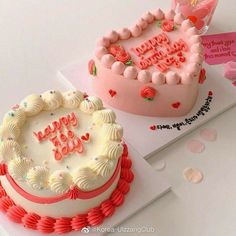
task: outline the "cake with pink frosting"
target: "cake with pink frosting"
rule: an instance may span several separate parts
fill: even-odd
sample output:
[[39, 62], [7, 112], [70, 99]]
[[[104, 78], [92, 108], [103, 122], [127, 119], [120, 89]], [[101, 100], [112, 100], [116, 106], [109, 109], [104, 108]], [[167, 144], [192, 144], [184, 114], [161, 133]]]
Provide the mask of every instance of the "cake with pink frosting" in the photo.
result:
[[198, 31], [193, 25], [191, 21], [184, 18], [181, 14], [177, 14], [172, 10], [166, 13], [159, 9], [152, 12], [147, 12], [131, 27], [118, 30], [113, 30], [97, 41], [94, 59], [90, 60], [88, 66], [90, 74], [93, 75], [92, 84], [95, 93], [102, 98], [104, 102], [115, 108], [131, 113], [148, 116], [153, 116], [172, 117], [183, 116], [190, 112], [194, 105], [198, 96], [199, 84], [203, 83], [205, 72], [202, 68], [203, 56], [203, 49]]

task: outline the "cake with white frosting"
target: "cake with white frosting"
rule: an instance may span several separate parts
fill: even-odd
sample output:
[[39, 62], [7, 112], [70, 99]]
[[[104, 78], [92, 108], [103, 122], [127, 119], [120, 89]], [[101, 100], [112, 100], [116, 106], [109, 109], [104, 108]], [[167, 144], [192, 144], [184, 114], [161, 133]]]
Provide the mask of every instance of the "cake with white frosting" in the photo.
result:
[[0, 130], [0, 156], [1, 160], [0, 171], [1, 179], [0, 194], [0, 210], [6, 212], [10, 219], [18, 223], [23, 223], [25, 227], [38, 230], [45, 233], [55, 232], [64, 233], [73, 230], [80, 230], [84, 227], [99, 225], [105, 217], [112, 215], [116, 207], [123, 203], [125, 194], [129, 191], [129, 184], [133, 179], [133, 174], [131, 170], [131, 162], [128, 158], [127, 147], [122, 140], [123, 134], [123, 127], [116, 123], [116, 115], [112, 110], [104, 108], [101, 98], [86, 95], [79, 91], [70, 91], [63, 93], [51, 90], [39, 95], [33, 94], [26, 97], [20, 104], [15, 106], [5, 114]]

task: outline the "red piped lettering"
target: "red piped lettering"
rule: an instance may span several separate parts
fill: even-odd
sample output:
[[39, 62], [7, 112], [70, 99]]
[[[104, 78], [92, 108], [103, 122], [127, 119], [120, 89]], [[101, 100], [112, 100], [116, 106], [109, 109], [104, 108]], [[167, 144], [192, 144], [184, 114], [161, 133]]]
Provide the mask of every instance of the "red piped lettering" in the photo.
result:
[[43, 133], [40, 131], [38, 132], [33, 132], [34, 136], [38, 139], [39, 142], [43, 141], [44, 137]]
[[62, 160], [63, 156], [62, 155], [58, 150], [59, 149], [55, 149], [54, 151], [53, 149], [54, 155], [55, 160], [59, 161]]
[[[162, 72], [168, 71], [167, 70], [171, 67], [169, 66], [174, 66], [178, 68], [182, 65], [180, 64], [185, 62], [185, 58], [182, 52], [183, 51], [188, 51], [188, 47], [186, 43], [183, 39], [180, 39], [172, 43], [170, 41], [166, 33], [161, 33], [145, 41], [138, 46], [134, 48], [131, 48], [131, 51], [135, 53], [135, 55], [139, 57], [139, 61], [136, 61], [134, 64], [141, 69], [146, 69], [151, 66], [155, 66], [156, 68]], [[180, 57], [177, 59], [173, 56], [169, 56], [174, 54], [178, 52], [177, 56]], [[148, 57], [144, 57], [146, 53], [148, 53]]]
[[164, 72], [168, 70], [170, 68], [164, 63], [158, 63], [154, 66], [156, 66], [156, 68], [162, 72]]
[[53, 145], [56, 147], [61, 146], [61, 142], [59, 140], [57, 136], [54, 137], [49, 140], [53, 143]]
[[72, 111], [71, 116], [69, 116], [69, 120], [73, 127], [77, 127], [78, 125], [78, 120], [74, 112], [73, 113]]

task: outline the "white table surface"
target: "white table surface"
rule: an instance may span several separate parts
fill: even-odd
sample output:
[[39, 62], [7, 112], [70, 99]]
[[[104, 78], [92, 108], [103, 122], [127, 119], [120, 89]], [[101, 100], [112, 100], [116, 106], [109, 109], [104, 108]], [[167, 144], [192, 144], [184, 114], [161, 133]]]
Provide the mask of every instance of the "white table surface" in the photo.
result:
[[[1, 101], [0, 116], [13, 104], [26, 95], [33, 92], [41, 92], [46, 89], [53, 88], [63, 89], [63, 85], [58, 82], [56, 75], [56, 71], [69, 62], [75, 61], [91, 52], [94, 47], [94, 42], [98, 36], [112, 28], [118, 28], [133, 22], [145, 11], [160, 7], [167, 10], [170, 5], [170, 0], [77, 0], [59, 0], [41, 1], [23, 0], [19, 1], [11, 0], [0, 0], [0, 97]], [[235, 169], [236, 165], [236, 126], [235, 121], [236, 111], [235, 107], [203, 126], [217, 129], [219, 138], [213, 143], [206, 143], [206, 150], [201, 154], [193, 154], [188, 152], [185, 145], [187, 140], [192, 137], [198, 137], [198, 131], [191, 133], [148, 160], [154, 168], [160, 159], [165, 160], [167, 166], [160, 174], [169, 180], [173, 187], [171, 192], [167, 194], [125, 222], [122, 226], [129, 227], [151, 226], [156, 228], [156, 233], [142, 233], [142, 235], [181, 236], [209, 236], [236, 235], [236, 190], [235, 185], [236, 173]], [[220, 1], [209, 33], [235, 31], [236, 7], [234, 0], [221, 1]], [[204, 181], [198, 185], [193, 185], [186, 182], [182, 176], [183, 169], [190, 166], [200, 168], [204, 174]], [[132, 235], [127, 232], [121, 235]]]

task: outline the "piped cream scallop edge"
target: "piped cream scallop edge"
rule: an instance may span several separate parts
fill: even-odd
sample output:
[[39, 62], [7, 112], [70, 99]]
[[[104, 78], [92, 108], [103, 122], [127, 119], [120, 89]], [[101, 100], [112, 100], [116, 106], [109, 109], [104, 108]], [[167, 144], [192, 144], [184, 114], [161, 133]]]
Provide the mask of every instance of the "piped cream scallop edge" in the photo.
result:
[[[161, 85], [166, 83], [170, 85], [177, 84], [169, 79], [170, 74], [166, 76], [166, 80], [162, 79], [165, 75], [163, 73], [159, 73], [160, 79], [157, 79], [157, 75], [156, 72], [149, 74], [149, 72], [145, 70], [145, 74], [143, 70], [139, 71], [133, 66], [125, 67], [125, 64], [121, 62], [117, 62], [113, 56], [109, 54], [108, 49], [110, 45], [115, 43], [120, 40], [126, 40], [132, 37], [137, 37], [141, 35], [143, 31], [147, 28], [148, 24], [152, 24], [156, 20], [173, 19], [175, 24], [180, 25], [181, 30], [187, 34], [190, 38], [189, 41], [191, 45], [190, 51], [194, 53], [191, 59], [191, 63], [192, 63], [189, 67], [187, 72], [183, 74], [179, 73], [171, 74], [172, 78], [180, 84], [191, 84], [193, 80], [191, 75], [188, 71], [194, 72], [194, 74], [198, 74], [199, 70], [199, 66], [203, 61], [203, 48], [201, 44], [201, 39], [198, 30], [195, 28], [190, 20], [185, 18], [182, 14], [178, 13], [177, 14], [172, 10], [166, 13], [159, 9], [152, 12], [147, 12], [139, 19], [135, 25], [129, 28], [124, 28], [117, 31], [113, 30], [103, 37], [97, 41], [97, 45], [95, 50], [95, 54], [98, 59], [101, 60], [102, 65], [107, 68], [112, 70], [114, 74], [122, 75], [128, 79], [138, 79], [142, 83], [151, 83], [157, 84], [156, 81]], [[164, 83], [159, 83], [160, 80]], [[168, 83], [169, 80], [172, 83]]]
[[[4, 117], [4, 121], [2, 126], [4, 134], [9, 134], [11, 139], [10, 140], [4, 136], [1, 144], [0, 145], [0, 156], [2, 156], [4, 162], [8, 163], [11, 176], [20, 181], [26, 181], [29, 186], [36, 190], [49, 189], [57, 194], [63, 193], [76, 184], [84, 191], [95, 189], [101, 186], [104, 181], [102, 179], [106, 177], [110, 173], [115, 170], [116, 164], [123, 151], [122, 139], [123, 135], [123, 129], [120, 125], [115, 123], [116, 116], [112, 110], [104, 108], [101, 99], [93, 96], [84, 98], [83, 93], [79, 91], [69, 91], [62, 94], [58, 91], [50, 90], [40, 95], [28, 95], [21, 103], [21, 105], [10, 113], [8, 112]], [[92, 159], [88, 166], [80, 168], [81, 170], [85, 168], [89, 170], [90, 175], [86, 176], [86, 172], [81, 171], [84, 175], [77, 176], [78, 168], [71, 173], [66, 170], [65, 176], [60, 179], [53, 177], [57, 176], [58, 171], [64, 173], [64, 170], [59, 170], [49, 173], [49, 170], [43, 166], [35, 166], [32, 160], [27, 157], [22, 157], [22, 149], [17, 140], [19, 135], [15, 136], [15, 128], [21, 130], [22, 126], [22, 122], [25, 122], [25, 118], [35, 116], [44, 110], [53, 111], [62, 107], [64, 107], [73, 109], [80, 108], [81, 111], [91, 115], [91, 121], [96, 121], [96, 124], [101, 127], [101, 132], [106, 133], [103, 140], [101, 140], [102, 149], [98, 155]], [[91, 102], [90, 107], [93, 111], [91, 112], [81, 109], [83, 103], [87, 103], [91, 97]], [[100, 180], [86, 186], [86, 188], [83, 188], [82, 183], [86, 182], [90, 183], [89, 180], [91, 174], [93, 174], [94, 179]], [[12, 127], [12, 118], [14, 118], [14, 130]], [[39, 182], [43, 177], [45, 185]], [[73, 179], [77, 179], [77, 183], [73, 183]], [[22, 111], [19, 117], [18, 110]], [[14, 111], [17, 115], [14, 117]], [[7, 119], [8, 115], [11, 118]]]

